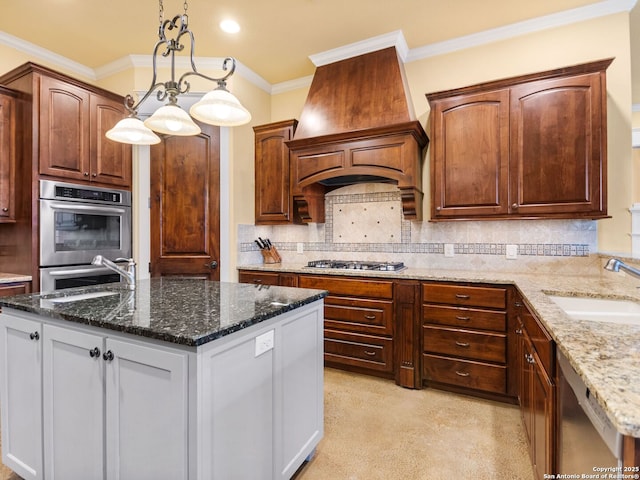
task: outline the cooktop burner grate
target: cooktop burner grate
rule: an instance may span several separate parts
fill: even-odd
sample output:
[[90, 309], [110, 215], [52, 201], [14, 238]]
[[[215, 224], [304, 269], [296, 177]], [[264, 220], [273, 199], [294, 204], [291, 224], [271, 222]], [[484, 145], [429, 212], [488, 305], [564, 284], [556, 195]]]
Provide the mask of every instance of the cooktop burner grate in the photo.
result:
[[369, 270], [374, 271], [400, 271], [406, 268], [403, 262], [378, 262], [374, 261], [336, 260], [317, 260], [313, 261], [309, 261], [307, 267], [331, 269]]

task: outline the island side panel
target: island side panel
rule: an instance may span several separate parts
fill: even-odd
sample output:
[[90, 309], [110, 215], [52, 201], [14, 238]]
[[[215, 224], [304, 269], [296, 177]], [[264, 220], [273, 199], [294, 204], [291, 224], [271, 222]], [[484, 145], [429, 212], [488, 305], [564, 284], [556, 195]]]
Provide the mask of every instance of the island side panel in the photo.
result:
[[[198, 348], [198, 406], [199, 420], [198, 478], [252, 478], [252, 480], [289, 478], [316, 447], [323, 435], [323, 344], [322, 340], [323, 320], [323, 300], [318, 300]], [[287, 411], [286, 407], [296, 401], [304, 403], [291, 412]]]

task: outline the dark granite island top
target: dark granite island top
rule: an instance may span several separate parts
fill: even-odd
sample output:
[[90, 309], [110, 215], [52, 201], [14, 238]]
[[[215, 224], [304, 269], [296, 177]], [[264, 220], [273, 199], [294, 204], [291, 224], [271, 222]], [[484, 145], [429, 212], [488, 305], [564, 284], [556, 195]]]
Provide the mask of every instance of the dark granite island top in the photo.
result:
[[319, 290], [208, 281], [208, 280], [173, 277], [138, 281], [135, 291], [126, 290], [118, 283], [96, 286], [67, 289], [49, 293], [19, 295], [0, 299], [0, 305], [52, 318], [56, 318], [188, 346], [198, 346], [238, 331], [325, 297], [327, 292]]

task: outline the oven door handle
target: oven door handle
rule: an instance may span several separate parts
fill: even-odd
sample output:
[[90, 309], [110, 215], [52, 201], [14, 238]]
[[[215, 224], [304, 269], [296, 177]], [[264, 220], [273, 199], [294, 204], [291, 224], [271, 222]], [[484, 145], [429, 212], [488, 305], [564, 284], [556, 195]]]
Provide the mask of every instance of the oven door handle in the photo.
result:
[[78, 268], [80, 269], [60, 270], [53, 270], [48, 272], [48, 275], [55, 277], [64, 277], [81, 275], [92, 274], [102, 274], [112, 272], [107, 268]]
[[54, 209], [62, 210], [79, 211], [88, 211], [102, 213], [114, 213], [123, 214], [127, 212], [124, 208], [99, 206], [76, 204], [70, 205], [69, 203], [57, 202], [49, 202], [49, 206]]

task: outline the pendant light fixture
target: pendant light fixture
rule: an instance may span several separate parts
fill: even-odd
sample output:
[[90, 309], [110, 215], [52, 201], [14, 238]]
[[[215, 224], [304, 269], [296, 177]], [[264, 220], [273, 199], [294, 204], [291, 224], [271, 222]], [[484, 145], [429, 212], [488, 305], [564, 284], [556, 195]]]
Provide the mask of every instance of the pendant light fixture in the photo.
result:
[[[227, 73], [219, 78], [210, 77], [197, 71], [194, 60], [195, 37], [188, 26], [187, 1], [184, 2], [184, 13], [169, 20], [164, 20], [163, 0], [159, 0], [159, 20], [158, 39], [153, 51], [153, 75], [151, 85], [148, 90], [136, 104], [131, 94], [125, 97], [124, 105], [130, 116], [120, 121], [105, 134], [108, 139], [123, 143], [141, 145], [150, 145], [159, 143], [160, 139], [154, 132], [170, 135], [190, 136], [200, 134], [200, 129], [190, 116], [206, 124], [222, 126], [236, 126], [248, 123], [251, 119], [251, 115], [246, 108], [242, 106], [238, 99], [227, 90], [225, 81], [235, 73], [236, 61], [230, 57], [225, 58], [221, 69]], [[194, 104], [190, 110], [191, 116], [178, 105], [178, 96], [189, 92], [190, 85], [186, 78], [193, 75], [218, 83], [217, 88], [203, 96], [201, 100]], [[183, 50], [185, 45], [181, 43], [181, 39], [186, 34], [190, 39], [190, 60], [191, 70], [181, 75], [177, 82], [175, 79], [175, 53]], [[138, 108], [157, 89], [156, 97], [159, 101], [167, 103], [155, 111], [152, 116], [143, 122], [138, 117]], [[171, 65], [171, 79], [165, 82], [157, 82], [157, 57], [159, 53], [164, 57], [170, 57]], [[166, 33], [178, 28], [175, 38], [168, 39]], [[164, 46], [164, 52], [159, 52]]]

